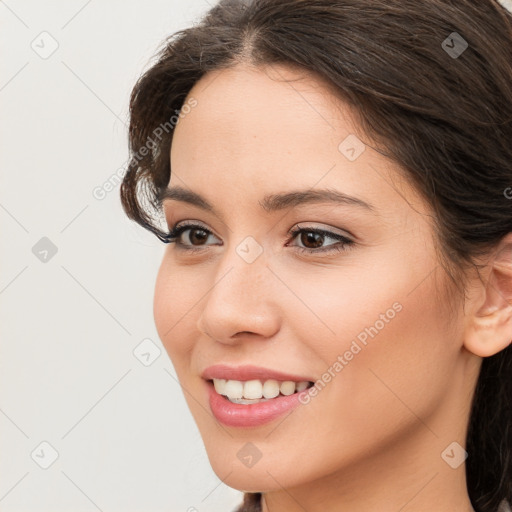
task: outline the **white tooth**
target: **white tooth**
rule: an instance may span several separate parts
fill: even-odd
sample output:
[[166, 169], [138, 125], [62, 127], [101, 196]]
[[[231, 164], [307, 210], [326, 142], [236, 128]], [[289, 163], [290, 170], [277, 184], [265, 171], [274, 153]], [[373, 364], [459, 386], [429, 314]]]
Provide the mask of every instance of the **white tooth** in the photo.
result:
[[215, 379], [214, 377], [213, 381], [215, 389], [218, 394], [224, 394], [225, 385], [226, 383], [226, 379]]
[[247, 399], [262, 399], [262, 385], [260, 380], [249, 380], [251, 381], [246, 381], [243, 387], [243, 397]]
[[263, 396], [268, 399], [273, 398], [278, 396], [280, 391], [280, 387], [278, 382], [279, 381], [275, 380], [270, 379], [272, 380], [267, 380], [263, 385], [262, 389], [263, 393]]
[[[236, 403], [258, 403], [256, 402], [277, 397], [280, 393], [286, 396], [305, 390], [309, 385], [308, 381], [295, 382], [289, 381], [278, 382], [278, 380], [270, 379], [263, 382], [256, 379], [243, 382], [243, 381], [220, 379], [213, 379], [214, 386], [217, 393], [226, 396]], [[243, 401], [248, 399], [248, 402]]]
[[296, 384], [296, 391], [299, 392], [303, 391], [304, 390], [308, 387], [309, 383], [308, 381], [301, 381]]
[[241, 381], [231, 380], [227, 380], [226, 384], [225, 382], [224, 393], [222, 393], [230, 398], [243, 398], [243, 384]]
[[280, 386], [280, 390], [281, 394], [286, 395], [290, 395], [294, 393], [295, 391], [295, 382], [291, 381], [283, 381]]

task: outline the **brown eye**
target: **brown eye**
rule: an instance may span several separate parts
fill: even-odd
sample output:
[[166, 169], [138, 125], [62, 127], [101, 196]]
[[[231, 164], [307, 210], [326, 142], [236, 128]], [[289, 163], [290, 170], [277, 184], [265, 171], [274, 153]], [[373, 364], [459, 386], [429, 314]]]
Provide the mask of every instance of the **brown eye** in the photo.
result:
[[[177, 248], [194, 251], [195, 250], [200, 250], [208, 248], [208, 244], [201, 243], [206, 241], [210, 235], [215, 236], [209, 230], [198, 224], [184, 224], [179, 226], [175, 225], [165, 237], [165, 243], [175, 243]], [[186, 237], [181, 236], [188, 231], [188, 241], [186, 241]]]
[[208, 234], [206, 230], [202, 228], [188, 228], [185, 230], [181, 232], [190, 231], [189, 235], [189, 239], [193, 246], [194, 245], [201, 245], [201, 241], [202, 242], [208, 238]]
[[322, 246], [323, 241], [324, 237], [323, 235], [317, 232], [313, 231], [309, 231], [303, 230], [300, 235], [300, 241], [306, 248], [310, 248], [314, 249]]
[[[352, 248], [355, 244], [355, 242], [344, 236], [336, 233], [320, 229], [308, 228], [300, 228], [291, 232], [294, 240], [296, 237], [301, 245], [295, 245], [297, 251], [317, 254], [343, 251]], [[333, 240], [338, 243], [333, 243], [323, 246], [327, 238]]]

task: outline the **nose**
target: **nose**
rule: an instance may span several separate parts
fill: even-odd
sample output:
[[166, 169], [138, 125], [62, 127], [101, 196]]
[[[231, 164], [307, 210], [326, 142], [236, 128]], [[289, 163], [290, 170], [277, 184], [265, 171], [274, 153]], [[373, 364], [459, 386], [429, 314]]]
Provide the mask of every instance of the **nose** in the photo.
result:
[[280, 310], [278, 301], [275, 277], [268, 267], [263, 254], [251, 263], [247, 263], [235, 251], [215, 273], [206, 296], [201, 302], [202, 309], [197, 322], [198, 330], [218, 342], [226, 344], [233, 344], [238, 343], [243, 339], [271, 338], [279, 329], [280, 323]]

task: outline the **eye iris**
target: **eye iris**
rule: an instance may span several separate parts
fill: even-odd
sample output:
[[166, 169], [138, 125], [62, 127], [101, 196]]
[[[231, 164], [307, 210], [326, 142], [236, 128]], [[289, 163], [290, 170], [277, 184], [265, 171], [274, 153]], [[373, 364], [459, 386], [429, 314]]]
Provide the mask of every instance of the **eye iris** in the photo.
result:
[[[323, 237], [321, 234], [309, 231], [309, 232], [306, 231], [302, 233], [301, 237], [301, 241], [306, 247], [311, 248], [316, 248], [321, 246], [322, 245]], [[308, 243], [314, 243], [313, 247], [308, 247]]]
[[[200, 242], [205, 240], [206, 238], [207, 240], [208, 235], [205, 230], [197, 228], [193, 228], [195, 229], [190, 229], [189, 237], [192, 244], [196, 245], [194, 242], [194, 238]], [[199, 233], [203, 234], [198, 237], [191, 234], [195, 233]], [[200, 245], [200, 244], [201, 243], [197, 244]]]

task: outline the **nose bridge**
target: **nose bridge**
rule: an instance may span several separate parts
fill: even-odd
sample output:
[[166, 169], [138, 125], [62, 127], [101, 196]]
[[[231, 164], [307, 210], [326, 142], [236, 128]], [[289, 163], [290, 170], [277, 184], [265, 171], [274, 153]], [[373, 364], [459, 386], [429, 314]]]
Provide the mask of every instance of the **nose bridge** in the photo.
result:
[[199, 329], [217, 340], [227, 340], [239, 332], [250, 332], [260, 334], [266, 337], [271, 336], [278, 324], [277, 311], [274, 301], [275, 295], [271, 291], [270, 281], [273, 275], [267, 267], [267, 258], [262, 246], [253, 237], [247, 237], [235, 246], [230, 248], [222, 257], [222, 263], [219, 264], [209, 291], [206, 296], [198, 322]]
[[227, 245], [216, 273], [215, 282], [219, 284], [214, 286], [213, 293], [218, 286], [217, 292], [224, 294], [228, 293], [233, 299], [238, 297], [239, 301], [243, 303], [247, 297], [256, 294], [263, 298], [262, 291], [262, 287], [271, 275], [267, 267], [268, 257], [269, 255], [262, 244], [251, 235], [245, 235], [244, 237]]

